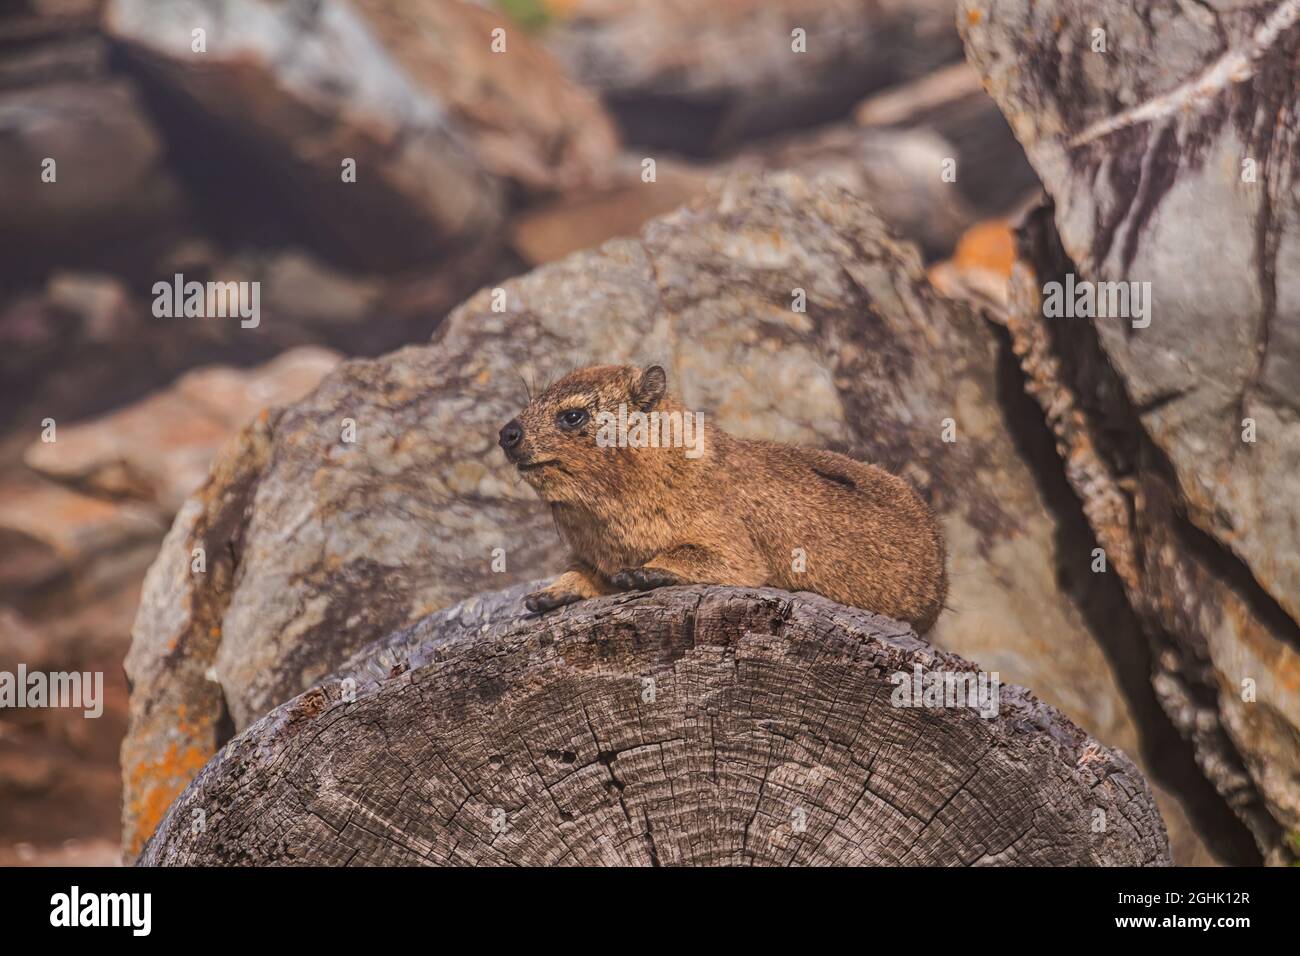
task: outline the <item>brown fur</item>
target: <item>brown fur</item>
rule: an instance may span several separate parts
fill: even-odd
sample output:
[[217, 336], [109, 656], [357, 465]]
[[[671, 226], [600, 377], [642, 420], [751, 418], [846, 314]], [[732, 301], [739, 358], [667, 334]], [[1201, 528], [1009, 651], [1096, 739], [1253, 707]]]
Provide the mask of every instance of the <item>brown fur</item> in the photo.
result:
[[[665, 393], [665, 376], [660, 367], [598, 366], [578, 370], [547, 389], [502, 431], [502, 445], [526, 481], [551, 505], [559, 533], [574, 555], [570, 569], [526, 601], [532, 610], [544, 610], [603, 594], [683, 583], [708, 583], [814, 591], [838, 602], [871, 610], [912, 624], [921, 634], [931, 627], [942, 608], [946, 591], [945, 554], [940, 529], [931, 511], [907, 482], [877, 467], [832, 452], [737, 438], [705, 423], [702, 456], [691, 460], [681, 447], [599, 447], [597, 412], [617, 412], [621, 402], [631, 411], [688, 411]], [[560, 415], [583, 408], [590, 418], [578, 428], [561, 425]], [[806, 569], [794, 571], [794, 549], [806, 552]]]

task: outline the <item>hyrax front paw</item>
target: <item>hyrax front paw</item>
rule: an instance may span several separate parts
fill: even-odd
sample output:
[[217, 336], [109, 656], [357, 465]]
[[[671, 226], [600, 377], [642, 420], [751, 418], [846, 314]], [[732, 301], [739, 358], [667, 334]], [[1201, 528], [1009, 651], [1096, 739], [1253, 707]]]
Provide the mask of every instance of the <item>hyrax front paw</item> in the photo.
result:
[[544, 589], [539, 591], [528, 594], [524, 600], [525, 607], [530, 611], [536, 613], [543, 613], [584, 599], [580, 595], [569, 591]]
[[617, 587], [624, 590], [648, 590], [685, 583], [680, 577], [673, 572], [658, 568], [646, 566], [624, 569], [611, 576], [610, 581]]

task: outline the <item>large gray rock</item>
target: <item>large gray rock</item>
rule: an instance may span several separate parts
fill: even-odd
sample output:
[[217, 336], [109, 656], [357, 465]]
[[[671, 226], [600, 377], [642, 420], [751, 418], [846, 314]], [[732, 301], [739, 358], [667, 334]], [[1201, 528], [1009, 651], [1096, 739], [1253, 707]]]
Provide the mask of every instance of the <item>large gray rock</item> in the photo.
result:
[[[1281, 845], [1278, 829], [1300, 827], [1300, 476], [1300, 196], [1297, 188], [1295, 51], [1300, 40], [1300, 1], [1244, 5], [1012, 0], [994, 6], [963, 0], [959, 18], [968, 50], [1055, 202], [1055, 224], [1068, 261], [1058, 263], [1041, 241], [1017, 307], [1020, 343], [1065, 448], [1075, 486], [1157, 644], [1157, 691], [1197, 746], [1206, 771], [1249, 821], [1266, 852]], [[1150, 325], [1122, 318], [1052, 322], [1042, 317], [1041, 284], [1068, 272], [1082, 280], [1150, 283]], [[1082, 368], [1080, 333], [1100, 347], [1101, 364]], [[1078, 405], [1084, 417], [1074, 424], [1062, 410]]]
[[[1261, 585], [1295, 618], [1300, 618], [1300, 484], [1300, 192], [1294, 188], [1297, 91], [1294, 76], [1295, 46], [1300, 40], [1300, 2], [1293, 0], [1221, 9], [1167, 3], [1069, 0], [1046, 4], [1018, 0], [965, 19], [968, 47], [1056, 203], [1058, 228], [1066, 251], [1087, 278], [1150, 282], [1154, 299], [1150, 328], [1134, 329], [1121, 320], [1097, 323], [1098, 333], [1153, 441], [1170, 457], [1191, 520], [1245, 560]], [[1258, 440], [1253, 446], [1241, 441], [1243, 417], [1255, 418]], [[1092, 53], [1092, 29], [1105, 30], [1107, 53]], [[1052, 30], [1052, 22], [1073, 24], [1072, 29]]]
[[[897, 242], [865, 203], [832, 182], [781, 175], [729, 179], [710, 195], [649, 225], [642, 235], [568, 257], [470, 299], [450, 316], [431, 344], [340, 366], [310, 398], [257, 422], [219, 462], [211, 480], [182, 511], [146, 584], [127, 668], [133, 682], [132, 723], [124, 749], [126, 846], [137, 851], [204, 752], [214, 752], [226, 714], [237, 731], [335, 670], [354, 650], [469, 594], [555, 573], [565, 557], [548, 512], [511, 470], [495, 445], [496, 431], [527, 401], [521, 378], [539, 384], [585, 362], [660, 361], [683, 400], [735, 433], [840, 450], [888, 467], [914, 481], [940, 514], [950, 549], [951, 607], [932, 634], [936, 642], [1043, 694], [1102, 741], [1137, 752], [1136, 734], [1123, 696], [1066, 582], [1083, 559], [1058, 540], [1060, 531], [1016, 445], [1002, 401], [996, 340], [983, 319], [931, 290], [914, 247]], [[192, 573], [191, 555], [200, 546], [208, 556], [206, 573]], [[806, 312], [791, 308], [799, 289], [807, 294]]]

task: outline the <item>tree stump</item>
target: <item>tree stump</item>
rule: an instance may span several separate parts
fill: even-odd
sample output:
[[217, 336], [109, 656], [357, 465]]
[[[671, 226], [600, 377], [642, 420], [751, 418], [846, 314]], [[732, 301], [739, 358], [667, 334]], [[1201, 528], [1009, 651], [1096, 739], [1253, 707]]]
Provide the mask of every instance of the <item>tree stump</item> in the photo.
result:
[[358, 653], [335, 676], [271, 711], [228, 744], [174, 803], [141, 856], [141, 864], [484, 865], [882, 864], [889, 865], [1165, 865], [1169, 844], [1149, 787], [1128, 757], [1097, 742], [1026, 690], [998, 687], [996, 714], [970, 706], [902, 706], [902, 687], [944, 675], [977, 677], [976, 665], [925, 644], [904, 625], [812, 595], [764, 589], [678, 587], [588, 601], [539, 618], [521, 608], [526, 585], [452, 606]]

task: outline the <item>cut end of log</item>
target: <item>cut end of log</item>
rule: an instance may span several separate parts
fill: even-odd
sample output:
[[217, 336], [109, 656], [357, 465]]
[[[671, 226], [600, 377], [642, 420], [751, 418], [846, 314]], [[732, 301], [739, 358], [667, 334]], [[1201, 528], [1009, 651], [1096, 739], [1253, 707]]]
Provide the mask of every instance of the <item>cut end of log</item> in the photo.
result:
[[678, 587], [584, 602], [541, 617], [523, 611], [524, 586], [457, 604], [362, 651], [335, 676], [272, 711], [232, 741], [179, 797], [140, 857], [144, 865], [300, 864], [311, 865], [1168, 865], [1168, 838], [1147, 783], [1127, 756], [1100, 744], [1031, 694], [921, 641], [904, 625], [806, 593], [714, 587]]

